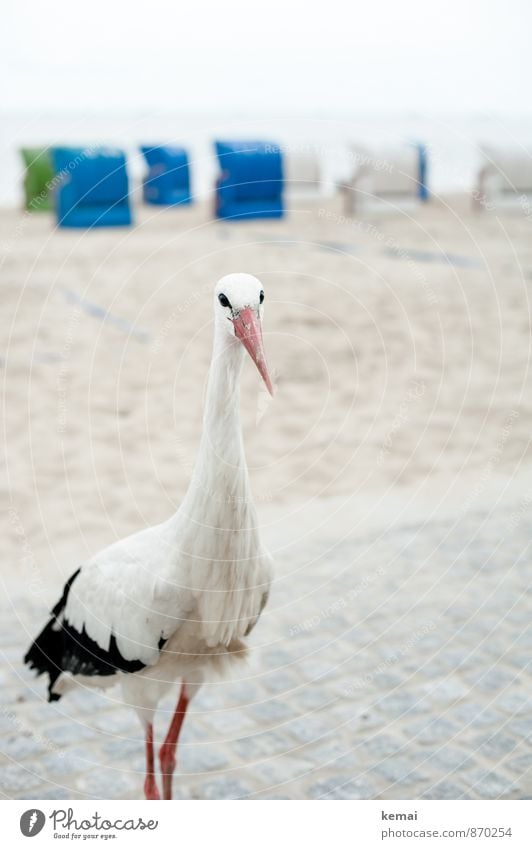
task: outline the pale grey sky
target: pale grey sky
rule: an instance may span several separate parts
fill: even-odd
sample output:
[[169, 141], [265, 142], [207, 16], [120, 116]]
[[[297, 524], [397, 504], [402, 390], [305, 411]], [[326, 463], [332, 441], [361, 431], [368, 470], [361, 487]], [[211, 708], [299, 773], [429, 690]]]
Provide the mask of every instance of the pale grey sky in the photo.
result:
[[530, 40], [532, 8], [529, 0], [384, 0], [361, 3], [326, 0], [313, 5], [307, 0], [233, 0], [181, 3], [176, 0], [152, 0], [141, 8], [111, 0], [93, 0], [87, 5], [67, 0], [4, 0], [0, 41], [1, 109], [120, 110], [159, 108], [175, 111], [328, 112], [340, 113], [405, 111], [444, 112], [530, 112]]

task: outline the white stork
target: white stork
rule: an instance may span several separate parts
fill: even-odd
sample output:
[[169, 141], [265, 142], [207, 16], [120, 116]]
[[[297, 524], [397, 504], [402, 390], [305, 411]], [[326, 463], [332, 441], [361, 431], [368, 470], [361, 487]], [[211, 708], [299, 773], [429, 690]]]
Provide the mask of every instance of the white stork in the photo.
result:
[[153, 719], [160, 698], [178, 681], [182, 682], [176, 709], [159, 753], [164, 799], [171, 799], [178, 738], [188, 705], [208, 673], [222, 673], [229, 663], [243, 657], [246, 650], [244, 640], [257, 621], [267, 600], [272, 574], [272, 560], [260, 542], [256, 512], [252, 500], [240, 424], [239, 386], [245, 348], [254, 361], [271, 395], [273, 390], [263, 350], [262, 327], [264, 292], [258, 279], [248, 274], [231, 274], [219, 280], [214, 293], [214, 342], [200, 446], [192, 482], [178, 511], [168, 520], [112, 544], [88, 560], [69, 579], [48, 623], [23, 658], [39, 674], [49, 674], [49, 701], [57, 700], [76, 683], [104, 687], [120, 681], [126, 703], [135, 708], [145, 729], [146, 747], [145, 796], [149, 799], [159, 799], [154, 760]]

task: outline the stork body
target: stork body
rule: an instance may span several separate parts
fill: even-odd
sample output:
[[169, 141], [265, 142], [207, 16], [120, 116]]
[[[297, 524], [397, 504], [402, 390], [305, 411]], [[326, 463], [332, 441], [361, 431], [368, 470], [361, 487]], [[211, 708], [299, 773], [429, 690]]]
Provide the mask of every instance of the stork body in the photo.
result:
[[153, 747], [153, 716], [160, 698], [180, 680], [181, 691], [167, 737], [160, 751], [164, 797], [170, 798], [178, 735], [189, 703], [205, 678], [223, 673], [227, 665], [245, 656], [245, 638], [257, 621], [266, 602], [272, 575], [271, 558], [260, 542], [256, 512], [251, 495], [240, 422], [239, 385], [245, 350], [250, 353], [271, 392], [271, 385], [263, 352], [261, 327], [263, 292], [259, 281], [250, 275], [237, 274], [221, 279], [215, 290], [215, 326], [213, 355], [208, 384], [202, 436], [192, 482], [178, 512], [163, 523], [116, 542], [83, 564], [69, 579], [47, 625], [30, 648], [24, 661], [49, 677], [49, 700], [56, 700], [76, 684], [104, 687], [120, 681], [126, 703], [136, 709], [146, 732], [146, 797], [158, 798]]

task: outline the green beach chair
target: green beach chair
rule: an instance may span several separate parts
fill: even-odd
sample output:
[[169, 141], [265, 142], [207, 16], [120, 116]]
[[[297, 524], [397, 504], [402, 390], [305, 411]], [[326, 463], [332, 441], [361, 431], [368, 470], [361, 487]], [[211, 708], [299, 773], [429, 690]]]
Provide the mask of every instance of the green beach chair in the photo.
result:
[[25, 208], [29, 211], [51, 211], [54, 207], [52, 188], [52, 183], [54, 172], [51, 154], [47, 148], [24, 148], [20, 150], [26, 169], [24, 181], [25, 197]]

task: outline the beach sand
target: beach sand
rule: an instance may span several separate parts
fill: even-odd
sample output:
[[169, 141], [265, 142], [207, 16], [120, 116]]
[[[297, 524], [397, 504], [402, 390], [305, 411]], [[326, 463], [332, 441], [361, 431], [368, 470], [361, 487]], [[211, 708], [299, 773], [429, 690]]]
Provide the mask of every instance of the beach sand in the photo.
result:
[[249, 362], [243, 380], [242, 405], [246, 450], [260, 514], [286, 513], [286, 505], [297, 505], [301, 515], [334, 496], [345, 496], [360, 505], [372, 494], [430, 493], [463, 479], [468, 481], [461, 495], [465, 509], [473, 506], [495, 475], [510, 478], [530, 465], [530, 287], [532, 272], [531, 222], [522, 215], [473, 214], [464, 198], [420, 207], [413, 216], [400, 214], [346, 219], [335, 200], [292, 211], [285, 221], [213, 222], [206, 204], [183, 210], [141, 208], [133, 229], [84, 232], [55, 230], [50, 216], [5, 211], [0, 214], [4, 450], [7, 467], [0, 494], [5, 569], [9, 574], [21, 561], [21, 538], [37, 563], [62, 562], [62, 551], [75, 552], [76, 562], [106, 542], [168, 516], [177, 507], [190, 479], [201, 427], [202, 401], [211, 350], [213, 284], [224, 274], [242, 269], [262, 279], [266, 293], [265, 343], [277, 390], [270, 401]]

